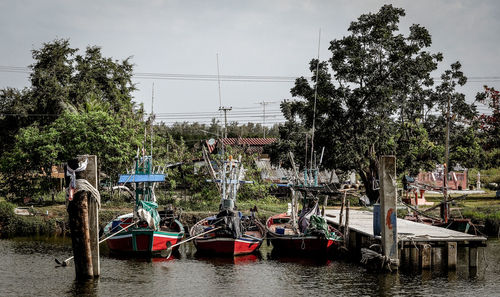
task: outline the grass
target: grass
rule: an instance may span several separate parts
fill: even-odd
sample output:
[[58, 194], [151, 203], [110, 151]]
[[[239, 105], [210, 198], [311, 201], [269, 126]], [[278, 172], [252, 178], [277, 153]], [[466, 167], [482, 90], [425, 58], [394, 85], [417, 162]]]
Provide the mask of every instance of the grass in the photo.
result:
[[[496, 197], [496, 191], [486, 191], [485, 193], [468, 195], [465, 199], [454, 200], [450, 207], [450, 211], [451, 217], [461, 218], [462, 217], [471, 219], [476, 225], [484, 226], [482, 229], [485, 234], [496, 235], [499, 233], [500, 219], [500, 199]], [[434, 194], [426, 195], [426, 200], [437, 203], [441, 202], [443, 199], [443, 195]], [[439, 208], [431, 212], [434, 216], [439, 217]], [[454, 198], [461, 196], [460, 194], [454, 194], [450, 196]], [[421, 207], [419, 208], [426, 209]]]

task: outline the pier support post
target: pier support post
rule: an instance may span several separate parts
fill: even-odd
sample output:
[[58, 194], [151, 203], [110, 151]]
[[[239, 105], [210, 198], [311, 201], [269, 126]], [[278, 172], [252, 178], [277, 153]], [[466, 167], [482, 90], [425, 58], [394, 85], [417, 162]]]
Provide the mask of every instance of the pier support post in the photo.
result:
[[416, 270], [418, 269], [420, 265], [419, 252], [420, 249], [416, 248], [418, 247], [412, 247], [410, 250], [410, 264], [412, 268], [412, 269]]
[[478, 248], [473, 246], [472, 246], [470, 247], [469, 248], [469, 268], [477, 268], [478, 266]]
[[344, 229], [344, 246], [349, 249], [350, 238], [349, 221], [350, 205], [350, 201], [347, 201], [346, 212], [345, 224]]
[[448, 242], [447, 245], [447, 265], [449, 270], [456, 270], [457, 266], [457, 242]]
[[441, 247], [436, 247], [432, 248], [432, 253], [431, 251], [432, 257], [432, 263], [433, 269], [441, 269], [444, 267], [443, 262], [443, 247], [439, 246]]
[[396, 160], [395, 156], [382, 156], [380, 159], [379, 171], [380, 189], [380, 211], [381, 215], [380, 219], [381, 233], [383, 250], [383, 254], [393, 262], [399, 265], [398, 252], [397, 221], [396, 194]]
[[427, 244], [423, 244], [421, 247], [421, 266], [423, 270], [427, 270], [431, 268], [431, 259], [432, 249], [431, 245]]
[[[98, 238], [99, 234], [98, 221], [98, 206], [96, 201], [92, 197], [90, 192], [86, 191], [75, 191], [75, 193], [70, 195], [67, 210], [69, 217], [70, 230], [71, 234], [76, 276], [78, 278], [91, 278], [99, 275], [100, 271]], [[80, 156], [67, 162], [68, 171], [74, 171], [75, 176], [75, 180], [81, 179], [85, 179], [95, 188], [97, 188], [97, 159], [95, 155], [89, 156]], [[67, 178], [69, 187], [71, 188], [71, 178]], [[85, 162], [87, 159], [87, 166], [82, 166]]]

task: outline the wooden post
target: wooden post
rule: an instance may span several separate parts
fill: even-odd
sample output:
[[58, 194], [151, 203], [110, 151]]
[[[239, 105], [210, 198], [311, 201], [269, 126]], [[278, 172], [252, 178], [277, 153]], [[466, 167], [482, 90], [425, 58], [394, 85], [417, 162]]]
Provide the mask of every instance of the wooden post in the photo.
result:
[[345, 205], [346, 195], [346, 191], [344, 191], [344, 196], [343, 194], [342, 200], [340, 212], [339, 217], [339, 231], [343, 223], [343, 214]]
[[449, 270], [456, 270], [457, 266], [457, 242], [448, 242], [447, 245], [447, 265]]
[[421, 265], [423, 270], [426, 270], [431, 268], [431, 256], [432, 248], [430, 244], [425, 244], [421, 246]]
[[356, 251], [358, 245], [357, 243], [357, 239], [358, 233], [354, 231], [350, 231], [349, 234], [349, 250], [354, 251]]
[[469, 249], [469, 268], [477, 268], [478, 266], [478, 248], [473, 246], [470, 246]]
[[[97, 205], [89, 192], [85, 191], [79, 191], [73, 195], [72, 201], [69, 201], [67, 209], [69, 216], [69, 220], [73, 251], [76, 275], [77, 278], [91, 278], [99, 275], [99, 255], [98, 244]], [[97, 186], [97, 171], [96, 156], [78, 156], [78, 158], [67, 161], [67, 166], [73, 170], [77, 169], [82, 161], [88, 159], [87, 167], [84, 171], [76, 172], [76, 179], [87, 179], [90, 184]], [[68, 186], [70, 180], [68, 177]]]
[[407, 246], [406, 246], [401, 249], [400, 261], [400, 265], [406, 269], [410, 267], [410, 262], [411, 254], [410, 256], [411, 248]]
[[[90, 199], [89, 195], [88, 205], [89, 223], [89, 231], [91, 247], [92, 258], [93, 274], [96, 277], [100, 275], [100, 266], [99, 243], [99, 231], [98, 204], [95, 199]], [[82, 161], [88, 158], [88, 162], [86, 170], [82, 172], [82, 178], [87, 180], [95, 189], [98, 189], [97, 159], [95, 155], [86, 155], [82, 156], [78, 156], [78, 159]]]
[[415, 247], [412, 247], [410, 250], [410, 264], [412, 268], [412, 269], [416, 270], [420, 267], [419, 251], [420, 250]]
[[441, 247], [434, 247], [432, 250], [431, 255], [432, 253], [432, 265], [434, 269], [441, 269], [443, 266], [443, 248]]
[[347, 201], [346, 212], [346, 218], [344, 230], [344, 246], [347, 247], [348, 247], [350, 233], [349, 235], [349, 217], [350, 205], [350, 201]]
[[380, 195], [381, 231], [383, 254], [394, 262], [399, 264], [398, 253], [397, 223], [396, 192], [396, 160], [395, 156], [382, 156], [380, 159], [379, 173]]

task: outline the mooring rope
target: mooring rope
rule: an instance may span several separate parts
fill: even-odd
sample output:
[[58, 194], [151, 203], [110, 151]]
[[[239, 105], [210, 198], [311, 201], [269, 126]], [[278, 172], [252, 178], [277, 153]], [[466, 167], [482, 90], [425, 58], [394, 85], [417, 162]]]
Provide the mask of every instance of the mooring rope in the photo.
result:
[[[75, 182], [75, 186], [76, 186], [74, 194], [75, 194], [81, 191], [85, 191], [90, 192], [92, 198], [96, 201], [99, 210], [101, 206], [101, 199], [99, 191], [88, 182], [87, 180], [83, 179], [76, 179]], [[68, 186], [66, 196], [69, 197], [70, 186], [69, 188]]]

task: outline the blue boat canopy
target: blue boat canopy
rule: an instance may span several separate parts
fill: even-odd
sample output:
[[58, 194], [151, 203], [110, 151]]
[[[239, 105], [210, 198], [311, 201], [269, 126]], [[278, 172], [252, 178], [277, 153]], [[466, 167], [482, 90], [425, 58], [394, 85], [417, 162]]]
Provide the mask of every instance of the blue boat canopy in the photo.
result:
[[151, 182], [164, 182], [165, 180], [165, 175], [163, 174], [123, 174], [119, 176], [119, 180], [118, 182], [119, 184], [130, 183]]

